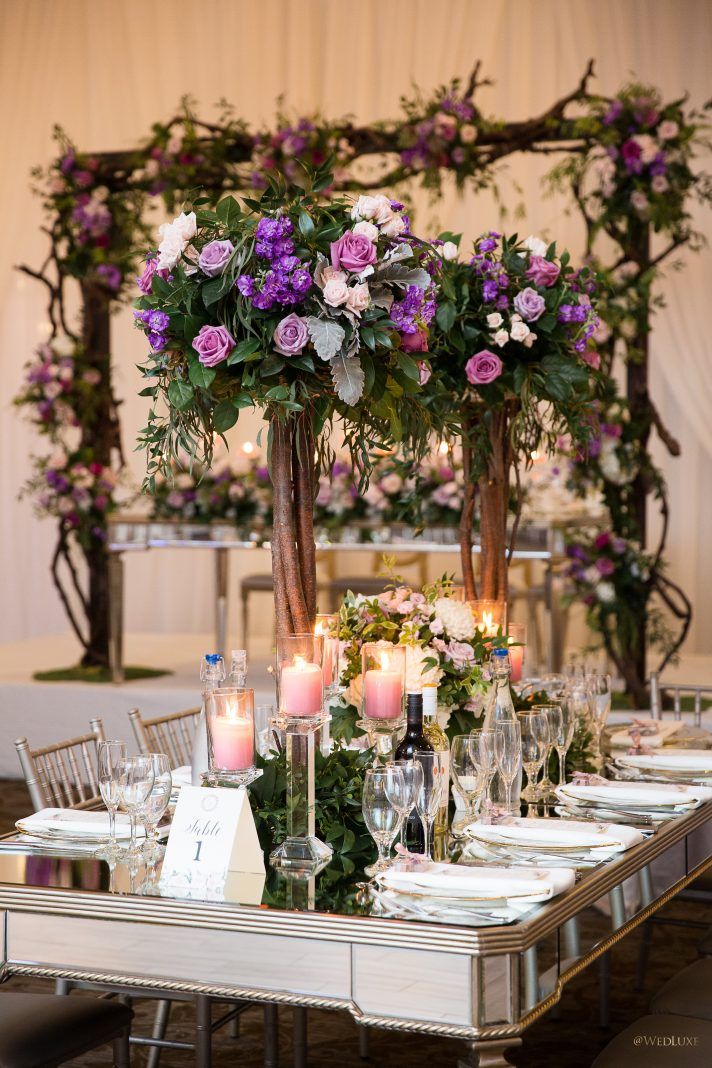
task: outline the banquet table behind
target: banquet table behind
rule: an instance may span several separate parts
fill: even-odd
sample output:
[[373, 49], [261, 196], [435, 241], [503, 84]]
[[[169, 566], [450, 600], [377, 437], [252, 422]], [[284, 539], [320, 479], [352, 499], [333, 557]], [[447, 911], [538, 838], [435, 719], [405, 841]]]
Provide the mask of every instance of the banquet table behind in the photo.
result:
[[[312, 880], [285, 879], [271, 871], [263, 888], [249, 881], [228, 895], [237, 900], [205, 900], [208, 895], [185, 888], [160, 895], [154, 880], [141, 887], [146, 872], [136, 871], [116, 870], [114, 891], [109, 890], [110, 872], [103, 860], [53, 852], [51, 844], [35, 850], [11, 835], [0, 840], [0, 889], [2, 978], [20, 974], [154, 990], [346, 1010], [362, 1025], [462, 1038], [473, 1052], [487, 1050], [488, 1064], [505, 1063], [500, 1052], [518, 1043], [524, 1030], [558, 1001], [564, 985], [712, 865], [712, 855], [693, 860], [694, 836], [706, 828], [712, 814], [711, 802], [664, 824], [641, 844], [583, 874], [571, 890], [546, 904], [534, 905], [516, 921], [496, 926], [386, 918], [374, 915], [358, 878], [327, 869]], [[574, 921], [607, 894], [616, 902], [610, 934], [586, 938]], [[680, 853], [684, 874], [652, 895], [649, 867], [672, 852]], [[625, 915], [620, 888], [624, 880], [641, 874], [642, 901], [631, 916]]]

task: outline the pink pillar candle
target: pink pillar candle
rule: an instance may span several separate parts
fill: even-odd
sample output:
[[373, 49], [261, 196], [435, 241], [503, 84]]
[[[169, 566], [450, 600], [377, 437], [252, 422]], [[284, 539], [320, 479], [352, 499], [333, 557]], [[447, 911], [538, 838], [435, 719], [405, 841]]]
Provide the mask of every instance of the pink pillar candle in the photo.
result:
[[321, 665], [307, 662], [299, 657], [295, 657], [295, 663], [282, 665], [280, 684], [280, 711], [289, 716], [312, 716], [321, 713], [323, 704], [323, 678]]
[[522, 678], [524, 653], [525, 647], [522, 645], [510, 645], [508, 649], [511, 667], [511, 673], [510, 677], [512, 682], [520, 682]]
[[370, 669], [365, 672], [364, 683], [364, 707], [366, 717], [374, 719], [395, 719], [402, 715], [403, 681], [401, 672], [382, 669]]
[[242, 771], [251, 768], [254, 763], [254, 740], [252, 719], [229, 714], [232, 709], [228, 706], [228, 715], [214, 717], [211, 722], [211, 732], [214, 766], [227, 771]]

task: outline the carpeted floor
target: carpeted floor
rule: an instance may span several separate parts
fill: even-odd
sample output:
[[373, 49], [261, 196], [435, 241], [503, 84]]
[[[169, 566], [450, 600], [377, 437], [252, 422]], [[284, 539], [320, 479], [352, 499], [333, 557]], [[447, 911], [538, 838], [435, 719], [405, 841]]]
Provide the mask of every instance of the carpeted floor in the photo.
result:
[[[634, 991], [639, 935], [635, 932], [616, 947], [611, 959], [611, 1031], [603, 1032], [598, 1023], [598, 970], [592, 967], [567, 986], [556, 1018], [550, 1013], [527, 1031], [522, 1046], [508, 1055], [513, 1064], [522, 1068], [588, 1068], [611, 1036], [645, 1013], [650, 995], [672, 975], [697, 957], [696, 947], [702, 936], [701, 930], [669, 926], [655, 929], [654, 946], [644, 994]], [[309, 1068], [362, 1068], [369, 1064], [375, 1068], [454, 1068], [465, 1047], [459, 1042], [384, 1031], [370, 1031], [370, 1053], [368, 1061], [360, 1059], [356, 1024], [345, 1014], [310, 1010], [308, 1017]], [[214, 1068], [262, 1068], [262, 1009], [250, 1008], [242, 1017], [240, 1038], [234, 1039], [223, 1030], [214, 1036]], [[15, 819], [29, 811], [29, 801], [23, 783], [4, 781], [0, 781], [0, 832], [11, 828]], [[169, 1037], [190, 1041], [193, 1018], [191, 1005], [174, 1005]], [[666, 908], [664, 915], [712, 922], [712, 907], [705, 904], [674, 902]], [[281, 1064], [289, 1066], [292, 1058], [292, 1010], [279, 1009]], [[141, 1000], [135, 1003], [136, 1014], [135, 1033], [149, 1032], [154, 1003]], [[162, 1055], [161, 1068], [189, 1068], [193, 1062], [191, 1053], [167, 1051]], [[108, 1050], [87, 1055], [72, 1063], [83, 1068], [102, 1068], [112, 1063]], [[48, 990], [46, 983], [10, 979], [11, 989]], [[590, 929], [606, 930], [606, 919], [592, 916], [586, 923]], [[136, 1050], [131, 1063], [138, 1067], [146, 1064], [146, 1051]]]

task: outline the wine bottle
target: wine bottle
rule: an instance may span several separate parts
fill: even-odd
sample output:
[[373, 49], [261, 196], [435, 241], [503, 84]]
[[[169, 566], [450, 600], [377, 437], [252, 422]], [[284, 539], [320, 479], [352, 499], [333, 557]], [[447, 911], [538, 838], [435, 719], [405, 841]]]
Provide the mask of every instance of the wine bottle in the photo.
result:
[[435, 751], [443, 753], [443, 763], [447, 788], [443, 793], [443, 801], [437, 813], [434, 826], [433, 859], [442, 860], [446, 859], [447, 845], [447, 834], [449, 826], [450, 770], [450, 744], [444, 730], [437, 722], [438, 688], [433, 685], [423, 685], [423, 696], [424, 732]]
[[[425, 733], [423, 717], [423, 692], [408, 692], [406, 698], [407, 723], [405, 734], [395, 751], [394, 758], [398, 760], [412, 760], [417, 750], [436, 751]], [[405, 824], [405, 838], [406, 846], [412, 853], [425, 853], [425, 838], [422, 823], [416, 809], [413, 808]]]

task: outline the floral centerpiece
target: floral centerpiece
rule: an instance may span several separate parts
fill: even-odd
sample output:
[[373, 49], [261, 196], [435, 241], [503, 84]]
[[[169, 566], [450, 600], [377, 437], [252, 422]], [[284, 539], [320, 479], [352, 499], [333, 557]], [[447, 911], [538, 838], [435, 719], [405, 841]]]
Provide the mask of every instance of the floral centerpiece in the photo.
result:
[[332, 732], [334, 737], [348, 740], [359, 732], [355, 724], [360, 712], [362, 680], [361, 671], [361, 647], [364, 641], [385, 641], [406, 647], [406, 689], [416, 689], [423, 685], [438, 685], [439, 720], [449, 734], [467, 733], [473, 727], [482, 711], [486, 687], [482, 665], [496, 639], [487, 636], [477, 626], [470, 606], [453, 598], [451, 585], [444, 579], [425, 587], [422, 592], [405, 585], [396, 585], [377, 596], [366, 597], [349, 593], [342, 604], [339, 616], [339, 634], [343, 648], [344, 666], [341, 682], [346, 688], [339, 706], [332, 706]]
[[142, 440], [149, 452], [149, 482], [181, 447], [210, 463], [214, 438], [234, 425], [242, 408], [258, 406], [268, 418], [270, 470], [275, 493], [272, 550], [278, 630], [299, 633], [311, 629], [316, 607], [316, 582], [312, 508], [315, 495], [314, 450], [323, 452], [321, 435], [336, 414], [343, 419], [347, 444], [361, 466], [367, 463], [369, 442], [406, 439], [424, 448], [431, 423], [421, 398], [421, 367], [412, 355], [426, 348], [428, 327], [436, 311], [430, 249], [413, 237], [401, 204], [382, 195], [322, 205], [318, 194], [332, 182], [330, 173], [316, 171], [308, 191], [291, 198], [273, 184], [259, 200], [224, 198], [213, 212], [203, 197], [173, 222], [162, 227], [159, 249], [148, 257], [135, 314], [153, 349], [145, 370], [153, 405]]
[[444, 234], [440, 241], [442, 302], [437, 313], [438, 330], [431, 348], [433, 375], [445, 384], [444, 394], [456, 399], [461, 411], [464, 482], [464, 497], [460, 529], [463, 576], [469, 599], [476, 596], [472, 554], [472, 522], [476, 490], [479, 486], [482, 551], [480, 597], [506, 601], [508, 589], [507, 522], [511, 471], [527, 465], [534, 450], [550, 451], [559, 435], [567, 431], [576, 440], [585, 440], [589, 432], [586, 416], [595, 390], [597, 360], [592, 339], [598, 320], [591, 298], [596, 285], [589, 269], [573, 270], [568, 253], [557, 254], [556, 246], [533, 236], [524, 241], [491, 231], [476, 240], [473, 253], [465, 263], [459, 259], [458, 239]]
[[185, 521], [229, 521], [247, 533], [268, 533], [272, 523], [272, 489], [268, 470], [263, 460], [258, 457], [250, 457], [247, 461], [234, 465], [224, 462], [212, 468], [204, 469], [197, 465], [191, 470], [182, 470], [168, 477], [159, 474], [156, 478], [152, 500], [152, 517], [158, 519], [177, 519]]

